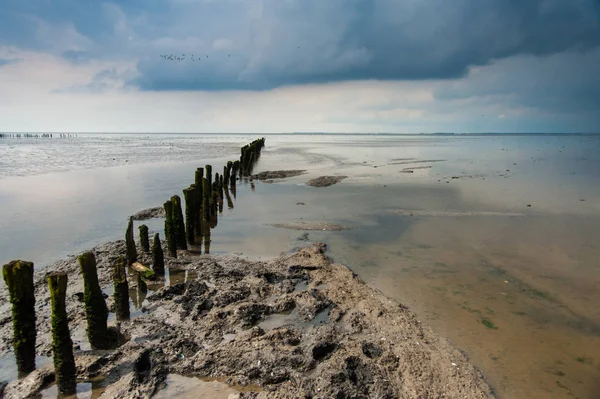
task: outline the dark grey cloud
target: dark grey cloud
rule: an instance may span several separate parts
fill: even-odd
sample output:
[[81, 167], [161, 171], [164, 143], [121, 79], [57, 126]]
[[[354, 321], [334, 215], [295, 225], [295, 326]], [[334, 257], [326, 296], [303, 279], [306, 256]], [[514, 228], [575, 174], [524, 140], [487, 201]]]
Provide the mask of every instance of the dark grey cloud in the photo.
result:
[[[59, 48], [65, 57], [76, 61], [107, 57], [132, 57], [139, 60], [137, 77], [128, 83], [148, 90], [179, 90], [268, 89], [284, 85], [368, 79], [387, 80], [449, 79], [464, 76], [472, 66], [485, 65], [495, 60], [522, 55], [545, 56], [570, 51], [585, 52], [600, 45], [600, 0], [247, 0], [198, 1], [184, 0], [137, 0], [112, 2], [63, 0], [31, 2], [7, 0], [0, 14], [0, 43], [39, 48], [46, 43], [35, 32], [40, 20], [50, 24], [72, 26], [92, 43], [86, 48]], [[185, 57], [184, 61], [166, 61], [161, 54]]]

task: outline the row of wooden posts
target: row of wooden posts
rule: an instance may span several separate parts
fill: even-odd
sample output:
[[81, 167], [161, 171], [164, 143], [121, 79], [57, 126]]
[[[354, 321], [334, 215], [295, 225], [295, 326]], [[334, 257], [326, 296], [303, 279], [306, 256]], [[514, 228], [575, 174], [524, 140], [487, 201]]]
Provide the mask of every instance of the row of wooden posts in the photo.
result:
[[73, 138], [78, 136], [75, 134], [60, 133], [56, 134], [48, 133], [0, 133], [0, 138], [52, 138], [55, 136], [61, 138]]
[[[210, 228], [216, 225], [217, 210], [222, 211], [224, 195], [230, 204], [229, 186], [234, 194], [238, 173], [241, 178], [250, 175], [264, 145], [264, 139], [259, 139], [244, 147], [239, 161], [228, 162], [220, 176], [217, 172], [213, 178], [211, 165], [195, 170], [195, 183], [183, 191], [186, 207], [185, 220], [182, 212], [180, 198], [176, 195], [164, 204], [166, 215], [164, 226], [169, 256], [177, 257], [177, 249], [187, 249], [187, 244], [193, 245], [197, 234], [208, 238], [205, 248], [210, 241]], [[26, 375], [35, 369], [36, 324], [34, 278], [34, 265], [30, 262], [15, 260], [3, 266], [3, 277], [8, 289], [11, 303], [14, 336], [13, 345], [19, 376]], [[126, 266], [135, 272], [139, 289], [145, 289], [145, 281], [164, 275], [164, 255], [159, 235], [155, 234], [151, 248], [148, 235], [148, 227], [144, 225], [139, 226], [141, 249], [152, 254], [152, 270], [139, 263], [133, 228], [133, 218], [130, 218], [125, 234], [126, 248], [126, 257], [120, 256], [115, 262], [112, 272], [114, 291], [115, 314], [118, 321], [129, 319], [129, 290]], [[66, 308], [67, 273], [59, 272], [47, 275], [51, 306], [51, 327], [53, 359], [58, 390], [61, 394], [68, 395], [76, 393], [76, 370]], [[109, 312], [98, 279], [95, 255], [89, 251], [77, 257], [84, 284], [84, 302], [87, 326], [87, 336], [92, 349], [110, 349], [118, 344], [118, 331], [108, 328], [107, 321]], [[209, 229], [208, 234], [203, 233], [203, 229]]]

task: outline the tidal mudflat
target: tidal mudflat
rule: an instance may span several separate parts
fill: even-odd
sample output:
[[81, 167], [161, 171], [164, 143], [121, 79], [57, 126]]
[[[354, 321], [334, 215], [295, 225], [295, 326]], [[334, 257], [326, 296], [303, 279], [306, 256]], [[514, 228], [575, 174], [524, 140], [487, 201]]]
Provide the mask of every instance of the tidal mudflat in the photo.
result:
[[[600, 346], [598, 302], [600, 216], [599, 169], [600, 138], [594, 136], [496, 136], [490, 137], [364, 136], [267, 136], [267, 144], [254, 173], [272, 170], [306, 170], [303, 174], [265, 182], [257, 180], [239, 183], [233, 209], [226, 207], [212, 234], [210, 252], [217, 255], [234, 254], [253, 261], [271, 259], [315, 241], [328, 243], [327, 255], [335, 261], [346, 265], [368, 284], [416, 312], [418, 318], [465, 352], [473, 364], [481, 369], [498, 397], [592, 397], [598, 389]], [[167, 157], [160, 162], [92, 168], [24, 176], [2, 175], [2, 229], [11, 226], [11, 236], [3, 235], [0, 240], [3, 262], [17, 257], [34, 260], [39, 267], [101, 243], [122, 238], [125, 219], [142, 208], [155, 207], [189, 183], [189, 170], [206, 163], [205, 157], [171, 163]], [[278, 228], [272, 225], [302, 225], [316, 222], [347, 227], [341, 230], [299, 230]], [[333, 186], [318, 188], [306, 186], [308, 180], [326, 175], [348, 177]], [[145, 221], [152, 233], [162, 231], [164, 219]], [[231, 153], [239, 156], [238, 143], [248, 141], [244, 136], [234, 136]], [[24, 187], [38, 186], [47, 188], [22, 196]], [[221, 157], [210, 160], [215, 165], [227, 159], [227, 150]]]

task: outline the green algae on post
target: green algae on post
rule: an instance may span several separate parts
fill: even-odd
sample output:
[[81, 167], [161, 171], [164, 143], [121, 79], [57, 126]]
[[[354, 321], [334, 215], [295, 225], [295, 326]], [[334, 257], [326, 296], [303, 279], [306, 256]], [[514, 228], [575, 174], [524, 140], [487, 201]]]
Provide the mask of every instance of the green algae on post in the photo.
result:
[[87, 334], [90, 345], [94, 349], [109, 349], [111, 345], [107, 326], [108, 310], [99, 283], [97, 274], [96, 261], [95, 257], [92, 252], [86, 252], [78, 257], [78, 259], [84, 282], [84, 299], [87, 324]]
[[187, 245], [185, 227], [184, 219], [181, 204], [181, 198], [177, 195], [171, 196], [172, 210], [173, 233], [176, 243], [177, 249], [187, 250]]
[[118, 321], [130, 319], [129, 298], [129, 290], [127, 278], [125, 270], [125, 262], [122, 256], [120, 256], [115, 263], [113, 270], [114, 293], [115, 313]]
[[177, 245], [174, 234], [172, 215], [172, 209], [173, 207], [171, 201], [164, 202], [165, 216], [165, 236], [167, 241], [167, 245], [168, 251], [170, 256], [177, 258]]
[[207, 221], [210, 217], [210, 202], [208, 184], [208, 180], [205, 178], [203, 178], [202, 187], [202, 216], [203, 220]]
[[139, 228], [140, 240], [140, 244], [144, 252], [148, 252], [150, 251], [149, 238], [148, 234], [149, 228], [145, 225], [140, 225]]
[[127, 261], [128, 265], [133, 264], [137, 259], [137, 252], [135, 243], [134, 239], [133, 226], [133, 217], [130, 217], [125, 237], [126, 243], [126, 247]]
[[164, 256], [160, 240], [158, 232], [154, 237], [152, 249], [153, 265], [153, 269], [156, 274], [161, 276], [164, 275]]
[[33, 263], [19, 260], [15, 260], [3, 266], [3, 277], [9, 292], [9, 299], [12, 306], [13, 336], [13, 346], [19, 374], [22, 375], [32, 372], [35, 368], [36, 325], [35, 304], [33, 277], [34, 266]]
[[207, 180], [208, 182], [209, 196], [211, 196], [212, 184], [213, 177], [212, 176], [212, 166], [210, 165], [205, 165], [206, 175]]
[[73, 351], [73, 344], [68, 325], [68, 316], [66, 310], [67, 273], [57, 273], [49, 275], [47, 279], [50, 292], [51, 310], [51, 324], [52, 342], [53, 360], [58, 391], [64, 395], [73, 395], [76, 391], [76, 368]]
[[185, 203], [185, 233], [187, 241], [190, 245], [194, 244], [195, 238], [194, 240], [196, 227], [195, 228], [196, 220], [196, 203], [195, 198], [197, 194], [195, 187], [191, 187], [183, 190], [183, 194]]

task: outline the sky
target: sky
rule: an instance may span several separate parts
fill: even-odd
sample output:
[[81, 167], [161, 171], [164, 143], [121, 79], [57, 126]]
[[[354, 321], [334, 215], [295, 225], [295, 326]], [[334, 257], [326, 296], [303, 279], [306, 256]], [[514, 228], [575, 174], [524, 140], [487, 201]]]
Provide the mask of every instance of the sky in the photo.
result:
[[178, 132], [193, 133], [250, 132], [263, 133], [296, 132], [420, 133], [433, 132], [600, 132], [600, 0], [114, 0], [1, 0], [0, 5], [0, 132]]

